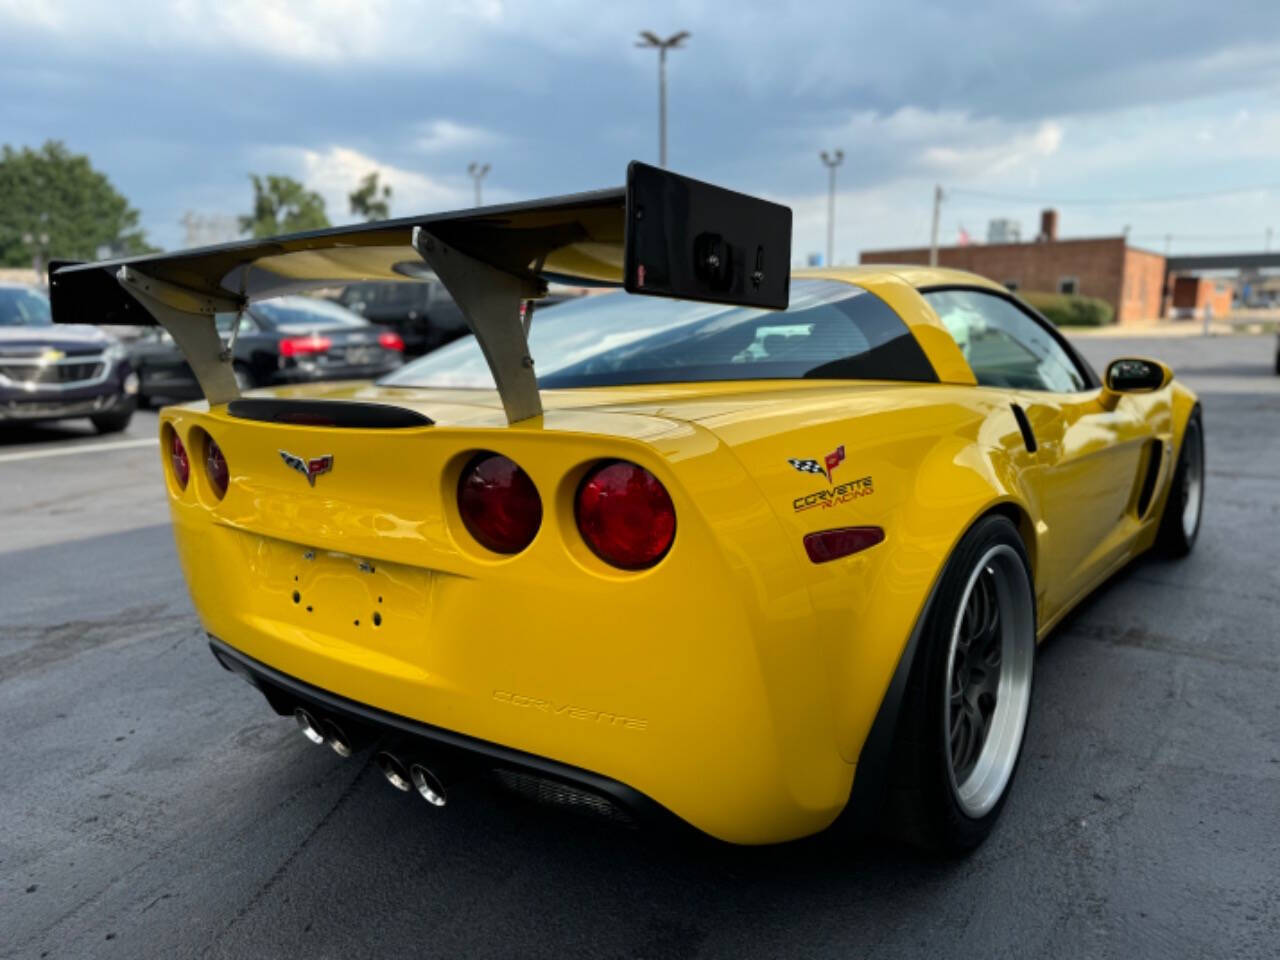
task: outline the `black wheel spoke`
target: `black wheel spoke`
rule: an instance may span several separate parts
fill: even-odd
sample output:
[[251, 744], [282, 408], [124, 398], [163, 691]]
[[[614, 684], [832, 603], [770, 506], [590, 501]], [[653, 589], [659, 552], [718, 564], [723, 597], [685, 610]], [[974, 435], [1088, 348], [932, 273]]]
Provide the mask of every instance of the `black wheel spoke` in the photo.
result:
[[963, 780], [977, 763], [986, 742], [991, 718], [995, 713], [1001, 666], [1003, 633], [994, 571], [989, 566], [980, 573], [966, 601], [956, 639], [948, 704], [950, 724], [950, 749], [953, 768], [958, 781]]

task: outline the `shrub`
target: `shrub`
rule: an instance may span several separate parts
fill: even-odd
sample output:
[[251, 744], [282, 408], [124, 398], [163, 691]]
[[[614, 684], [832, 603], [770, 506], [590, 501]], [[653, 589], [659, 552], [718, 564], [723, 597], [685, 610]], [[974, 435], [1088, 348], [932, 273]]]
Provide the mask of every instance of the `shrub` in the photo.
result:
[[1114, 311], [1111, 305], [1099, 298], [1065, 294], [1037, 292], [1027, 292], [1020, 295], [1024, 301], [1037, 310], [1057, 326], [1103, 326], [1111, 324], [1114, 318]]

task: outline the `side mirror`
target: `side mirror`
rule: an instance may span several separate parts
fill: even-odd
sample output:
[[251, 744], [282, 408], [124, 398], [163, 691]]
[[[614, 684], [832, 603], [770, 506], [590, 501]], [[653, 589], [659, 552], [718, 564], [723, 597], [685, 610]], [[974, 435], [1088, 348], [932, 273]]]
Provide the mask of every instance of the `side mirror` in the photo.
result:
[[1139, 358], [1120, 358], [1111, 362], [1106, 368], [1101, 399], [1104, 407], [1113, 410], [1121, 395], [1131, 393], [1149, 393], [1162, 389], [1173, 380], [1173, 372], [1169, 367], [1157, 361]]

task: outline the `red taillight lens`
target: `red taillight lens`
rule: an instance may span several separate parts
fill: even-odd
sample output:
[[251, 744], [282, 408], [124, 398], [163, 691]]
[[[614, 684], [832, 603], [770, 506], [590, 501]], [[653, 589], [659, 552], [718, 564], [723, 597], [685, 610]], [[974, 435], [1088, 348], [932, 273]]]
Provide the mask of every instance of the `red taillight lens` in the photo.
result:
[[218, 444], [211, 438], [206, 438], [206, 446], [205, 465], [207, 475], [210, 485], [217, 497], [221, 499], [225, 496], [229, 483], [229, 470], [227, 462]]
[[804, 546], [811, 561], [815, 563], [823, 563], [844, 557], [881, 543], [885, 537], [883, 529], [876, 527], [846, 527], [811, 533], [804, 536]]
[[587, 545], [605, 562], [624, 569], [635, 570], [651, 567], [664, 557], [673, 542], [676, 522], [674, 506], [666, 489], [654, 475], [638, 465], [623, 461], [612, 461], [599, 466], [589, 473], [579, 487], [575, 510], [579, 529]]
[[378, 335], [378, 341], [381, 346], [386, 349], [396, 351], [404, 351], [404, 342], [401, 336], [396, 332], [383, 332]]
[[496, 553], [515, 554], [527, 547], [538, 531], [542, 518], [541, 500], [531, 479], [513, 460], [495, 453], [482, 453], [474, 458], [463, 471], [458, 486], [458, 508], [467, 530], [481, 545]]
[[189, 481], [190, 465], [188, 455], [185, 447], [175, 431], [171, 430], [169, 435], [170, 459], [175, 478], [180, 488], [185, 489]]
[[331, 346], [331, 340], [327, 337], [316, 335], [283, 338], [279, 342], [279, 351], [282, 356], [289, 357], [327, 352]]

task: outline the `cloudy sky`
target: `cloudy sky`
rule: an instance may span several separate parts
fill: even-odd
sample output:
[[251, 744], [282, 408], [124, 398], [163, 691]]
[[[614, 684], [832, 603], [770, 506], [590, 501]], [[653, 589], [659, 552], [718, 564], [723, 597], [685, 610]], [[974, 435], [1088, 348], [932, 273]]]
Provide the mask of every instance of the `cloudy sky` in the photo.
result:
[[323, 194], [334, 223], [349, 219], [345, 196], [362, 175], [376, 169], [394, 186], [393, 214], [409, 215], [470, 204], [469, 160], [490, 162], [485, 200], [512, 200], [618, 185], [629, 159], [657, 156], [656, 55], [632, 45], [637, 30], [692, 31], [687, 48], [670, 55], [670, 166], [682, 172], [787, 202], [796, 209], [795, 257], [824, 248], [826, 175], [817, 152], [842, 147], [847, 157], [839, 171], [836, 260], [852, 262], [860, 249], [928, 242], [933, 184], [943, 184], [942, 240], [952, 242], [961, 227], [981, 240], [990, 217], [1012, 217], [1032, 234], [1042, 204], [1060, 206], [1063, 235], [1130, 234], [1138, 245], [1181, 252], [1262, 248], [1267, 227], [1280, 228], [1280, 1], [1263, 0], [970, 0], [966, 2], [706, 2], [627, 4], [573, 0], [434, 0], [430, 4], [389, 0], [171, 0], [165, 5], [126, 0], [0, 0], [0, 142], [33, 146], [53, 137], [88, 155], [138, 207], [153, 243], [181, 246], [185, 211], [211, 217], [248, 211], [250, 172], [292, 174]]

